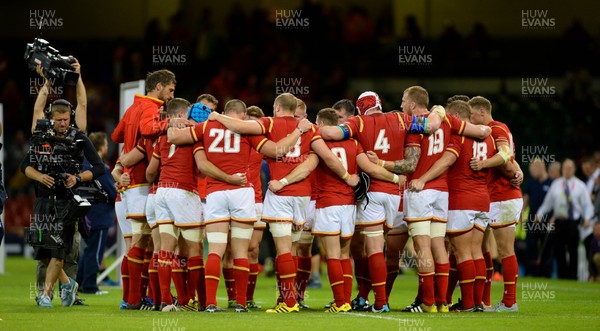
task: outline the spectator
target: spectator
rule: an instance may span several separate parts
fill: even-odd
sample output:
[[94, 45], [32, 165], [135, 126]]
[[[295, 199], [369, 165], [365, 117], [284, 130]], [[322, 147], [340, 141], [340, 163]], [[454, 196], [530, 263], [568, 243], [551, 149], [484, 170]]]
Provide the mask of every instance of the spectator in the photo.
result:
[[575, 163], [570, 159], [566, 159], [562, 165], [562, 176], [553, 182], [550, 189], [536, 215], [536, 221], [539, 221], [542, 217], [552, 211], [554, 216], [550, 219], [550, 224], [554, 224], [555, 228], [554, 247], [558, 270], [558, 277], [564, 279], [577, 279], [578, 261], [578, 250], [579, 238], [578, 227], [581, 225], [584, 229], [590, 226], [590, 221], [593, 216], [593, 206], [589, 195], [583, 182], [574, 176], [575, 172]]
[[544, 162], [541, 159], [537, 158], [530, 163], [529, 170], [531, 177], [524, 192], [524, 210], [529, 207], [529, 211], [526, 225], [527, 231], [526, 241], [527, 251], [526, 276], [546, 277], [550, 277], [552, 269], [551, 252], [551, 247], [547, 245], [548, 227], [548, 219], [546, 218], [539, 223], [535, 223], [535, 216], [545, 197], [552, 183], [552, 179], [548, 175]]
[[548, 174], [551, 179], [554, 180], [560, 177], [561, 175], [561, 165], [560, 163], [555, 161], [555, 162], [550, 163], [548, 167]]
[[[106, 241], [109, 228], [114, 225], [114, 204], [117, 192], [115, 184], [110, 172], [110, 168], [105, 164], [106, 173], [97, 179], [108, 195], [110, 201], [95, 203], [85, 217], [85, 223], [90, 226], [89, 234], [83, 238], [87, 245], [79, 260], [79, 267], [77, 273], [77, 282], [80, 286], [79, 292], [90, 294], [108, 294], [108, 292], [99, 290], [96, 278], [103, 259]], [[108, 148], [108, 144], [106, 134], [102, 132], [95, 132], [88, 135], [100, 158], [105, 159]], [[92, 168], [87, 159], [84, 164], [84, 169]]]
[[600, 282], [600, 277], [599, 273], [600, 269], [600, 222], [596, 222], [593, 228], [593, 237], [590, 243], [589, 247], [588, 252], [593, 262], [590, 269], [590, 281]]
[[587, 178], [586, 185], [589, 194], [592, 195], [594, 191], [595, 183], [596, 179], [600, 174], [600, 168], [596, 166], [595, 160], [591, 157], [585, 157], [582, 162], [582, 171], [586, 178]]

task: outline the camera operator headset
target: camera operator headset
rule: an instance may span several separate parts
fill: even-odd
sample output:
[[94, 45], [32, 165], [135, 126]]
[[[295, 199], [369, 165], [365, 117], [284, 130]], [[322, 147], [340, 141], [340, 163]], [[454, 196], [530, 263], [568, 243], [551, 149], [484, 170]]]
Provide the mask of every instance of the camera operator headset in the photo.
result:
[[[26, 176], [36, 181], [35, 185], [36, 199], [34, 203], [34, 215], [53, 216], [49, 218], [60, 224], [52, 229], [59, 231], [60, 245], [42, 245], [35, 247], [34, 258], [43, 262], [47, 267], [44, 295], [51, 295], [52, 286], [58, 278], [63, 285], [72, 283], [63, 270], [64, 259], [70, 250], [73, 239], [76, 219], [61, 219], [60, 215], [65, 215], [64, 209], [70, 209], [74, 207], [70, 203], [75, 195], [71, 190], [81, 182], [87, 182], [93, 180], [105, 173], [104, 165], [89, 138], [80, 130], [71, 125], [71, 119], [74, 115], [74, 109], [68, 101], [60, 99], [53, 102], [48, 108], [47, 114], [50, 120], [37, 120], [29, 152], [23, 161], [21, 167]], [[83, 155], [92, 164], [92, 169], [80, 172], [83, 161]]]

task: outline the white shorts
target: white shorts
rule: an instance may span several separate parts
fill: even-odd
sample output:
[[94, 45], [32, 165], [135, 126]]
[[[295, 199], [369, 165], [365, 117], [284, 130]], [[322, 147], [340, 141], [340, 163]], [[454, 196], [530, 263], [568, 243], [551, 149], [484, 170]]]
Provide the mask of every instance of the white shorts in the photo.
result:
[[366, 198], [361, 201], [357, 207], [357, 216], [356, 227], [377, 225], [386, 223], [386, 226], [393, 227], [394, 220], [400, 204], [400, 198], [399, 194], [391, 194], [380, 192], [367, 192], [367, 196], [369, 201], [368, 204]]
[[[399, 235], [406, 234], [408, 231], [408, 225], [404, 219], [404, 213], [400, 211], [397, 211], [394, 220], [392, 229], [388, 228], [389, 230], [387, 234], [388, 236], [393, 235]], [[387, 228], [387, 223], [386, 226]]]
[[489, 210], [490, 226], [493, 228], [499, 228], [508, 226], [515, 227], [519, 220], [523, 205], [523, 201], [522, 198], [493, 202], [490, 203], [490, 212]]
[[262, 220], [268, 223], [273, 222], [292, 222], [294, 225], [301, 226], [306, 222], [308, 205], [310, 200], [310, 196], [279, 196], [267, 189], [264, 202]]
[[266, 228], [266, 224], [262, 219], [263, 203], [255, 203], [256, 216], [256, 220], [257, 220], [254, 224], [254, 229], [263, 230]]
[[155, 200], [155, 193], [151, 193], [153, 194], [148, 194], [148, 196], [146, 202], [146, 207], [145, 211], [146, 215], [146, 219], [151, 229], [155, 229], [154, 228], [159, 225], [156, 223]]
[[252, 223], [256, 222], [256, 211], [253, 188], [249, 187], [246, 187], [237, 189], [218, 191], [208, 194], [206, 199], [205, 220], [205, 224], [213, 223], [234, 221], [248, 223]]
[[178, 227], [195, 227], [202, 226], [200, 197], [196, 194], [186, 190], [175, 188], [167, 188], [159, 187], [156, 192], [154, 200], [156, 217], [157, 224], [165, 224], [172, 223]]
[[487, 212], [471, 210], [448, 210], [448, 216], [447, 227], [446, 232], [451, 235], [455, 235], [465, 233], [471, 230], [475, 225], [477, 221], [481, 224], [487, 224], [488, 220]]
[[145, 210], [146, 200], [149, 193], [150, 187], [149, 185], [140, 185], [124, 190], [121, 194], [122, 201], [125, 202], [126, 208], [126, 217], [129, 219], [145, 219]]
[[314, 200], [310, 200], [308, 206], [306, 223], [304, 225], [304, 230], [307, 231], [311, 231], [314, 225], [316, 216], [316, 201]]
[[124, 238], [132, 238], [132, 229], [131, 222], [126, 219], [126, 207], [125, 202], [121, 200], [115, 202], [115, 211], [117, 219], [117, 222]]
[[356, 205], [339, 205], [316, 209], [315, 221], [313, 225], [312, 232], [313, 235], [318, 236], [339, 235], [343, 238], [351, 238], [354, 233], [354, 224], [356, 209]]
[[418, 192], [405, 190], [404, 211], [405, 220], [409, 223], [430, 220], [436, 222], [447, 222], [448, 200], [448, 192], [439, 191], [437, 190], [428, 189]]

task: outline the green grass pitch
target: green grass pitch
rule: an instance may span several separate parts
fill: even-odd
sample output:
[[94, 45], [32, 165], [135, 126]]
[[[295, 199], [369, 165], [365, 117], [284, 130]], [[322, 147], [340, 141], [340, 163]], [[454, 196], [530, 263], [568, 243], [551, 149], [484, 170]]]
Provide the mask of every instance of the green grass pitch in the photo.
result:
[[[312, 309], [293, 314], [267, 314], [260, 309], [247, 314], [237, 314], [232, 311], [216, 314], [184, 312], [164, 313], [160, 312], [122, 311], [118, 309], [122, 291], [118, 288], [102, 288], [110, 292], [105, 296], [81, 295], [90, 306], [65, 308], [60, 306], [60, 300], [54, 299], [54, 309], [39, 309], [33, 299], [35, 292], [30, 290], [35, 282], [35, 264], [33, 260], [11, 257], [6, 260], [6, 273], [0, 276], [0, 330], [144, 330], [155, 331], [228, 330], [232, 331], [243, 330], [377, 330], [422, 330], [426, 331], [449, 330], [600, 330], [600, 284], [532, 278], [519, 278], [517, 297], [520, 313], [476, 313], [419, 314], [401, 313], [399, 309], [410, 303], [416, 292], [416, 275], [412, 273], [398, 276], [390, 302], [392, 312], [385, 314], [361, 313], [327, 314], [320, 309], [333, 297], [325, 275], [322, 289], [308, 289], [305, 301]], [[272, 306], [277, 298], [274, 278], [259, 277], [256, 290], [256, 301], [265, 308]], [[498, 302], [502, 292], [502, 283], [494, 282], [492, 292], [492, 302]], [[222, 282], [218, 294], [220, 305], [226, 306], [226, 295]], [[459, 296], [460, 289], [456, 289], [454, 299]]]

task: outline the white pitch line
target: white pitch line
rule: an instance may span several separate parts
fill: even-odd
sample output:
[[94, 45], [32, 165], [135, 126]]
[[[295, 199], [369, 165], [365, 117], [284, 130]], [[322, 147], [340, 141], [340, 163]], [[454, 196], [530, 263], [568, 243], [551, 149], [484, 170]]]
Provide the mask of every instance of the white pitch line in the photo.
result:
[[354, 313], [343, 313], [346, 315], [355, 316], [372, 318], [379, 319], [391, 320], [400, 322], [401, 321], [410, 321], [411, 319], [396, 318], [382, 315], [383, 314], [370, 314], [356, 313], [352, 312]]

